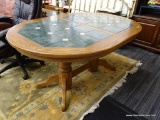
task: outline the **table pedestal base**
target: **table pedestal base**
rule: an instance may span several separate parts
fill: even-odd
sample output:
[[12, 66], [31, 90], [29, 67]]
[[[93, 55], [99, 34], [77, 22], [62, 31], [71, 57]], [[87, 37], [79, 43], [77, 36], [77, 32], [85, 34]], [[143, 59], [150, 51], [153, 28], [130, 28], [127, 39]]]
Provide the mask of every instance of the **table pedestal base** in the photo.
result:
[[56, 74], [50, 76], [46, 81], [39, 83], [38, 82], [37, 88], [41, 88], [46, 87], [52, 84], [53, 83], [59, 83], [60, 87], [61, 85], [62, 91], [62, 111], [66, 111], [67, 106], [66, 105], [66, 97], [67, 91], [71, 91], [72, 85], [72, 77], [73, 77], [87, 69], [91, 72], [96, 72], [98, 70], [98, 66], [104, 66], [104, 67], [113, 71], [117, 70], [116, 69], [116, 68], [112, 66], [108, 63], [107, 62], [105, 59], [96, 59], [91, 61], [90, 61], [87, 63], [72, 71], [71, 62], [61, 62], [59, 65], [59, 72]]

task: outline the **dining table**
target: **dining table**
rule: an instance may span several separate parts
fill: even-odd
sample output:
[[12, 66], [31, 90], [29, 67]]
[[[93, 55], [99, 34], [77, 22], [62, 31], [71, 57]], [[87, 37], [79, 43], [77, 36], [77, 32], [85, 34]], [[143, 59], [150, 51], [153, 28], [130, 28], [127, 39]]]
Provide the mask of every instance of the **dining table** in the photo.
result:
[[[22, 54], [33, 58], [45, 61], [54, 62], [58, 63], [59, 69], [56, 74], [52, 74], [49, 78], [47, 78], [41, 82], [37, 83], [37, 88], [44, 88], [56, 83], [61, 86], [62, 94], [62, 101], [61, 103], [62, 111], [66, 111], [68, 107], [66, 100], [71, 97], [68, 93], [71, 93], [72, 87], [72, 78], [84, 71], [88, 70], [91, 72], [95, 72], [98, 70], [98, 66], [102, 66], [115, 72], [116, 68], [101, 57], [103, 57], [109, 54], [122, 47], [128, 43], [135, 39], [142, 29], [140, 24], [130, 19], [123, 17], [115, 15], [103, 13], [92, 13], [84, 12], [82, 13], [52, 14], [52, 16], [36, 19], [26, 21], [12, 27], [7, 33], [6, 37], [10, 45]], [[73, 70], [71, 64], [75, 62], [84, 62], [84, 64]]]

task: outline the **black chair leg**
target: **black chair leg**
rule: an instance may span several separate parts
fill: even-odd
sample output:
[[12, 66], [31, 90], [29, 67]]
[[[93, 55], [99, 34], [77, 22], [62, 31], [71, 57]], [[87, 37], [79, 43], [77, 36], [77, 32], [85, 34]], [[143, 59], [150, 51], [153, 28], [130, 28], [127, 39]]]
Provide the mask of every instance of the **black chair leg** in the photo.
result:
[[1, 59], [2, 62], [7, 61], [11, 62], [11, 63], [2, 69], [0, 70], [0, 74], [11, 68], [15, 67], [20, 66], [20, 67], [22, 70], [24, 75], [23, 78], [25, 80], [29, 78], [28, 73], [24, 66], [23, 59], [21, 58], [21, 54], [17, 52], [16, 53], [16, 59], [11, 59], [13, 58], [9, 59], [11, 58], [5, 59]]
[[45, 64], [44, 61], [33, 59], [27, 59], [26, 56], [22, 58], [24, 58], [24, 64], [26, 64], [34, 62], [40, 62], [40, 65], [44, 65]]
[[25, 80], [29, 78], [28, 73], [23, 64], [21, 63], [17, 63], [19, 62], [15, 61], [13, 62], [2, 69], [0, 70], [0, 74], [11, 68], [18, 66], [20, 66], [24, 74], [23, 80], [24, 79]]
[[24, 75], [23, 78], [25, 80], [27, 80], [29, 77], [28, 73], [24, 65], [29, 63], [36, 62], [40, 62], [41, 65], [44, 65], [44, 61], [34, 59], [30, 59], [23, 55], [23, 56], [17, 51], [15, 49], [15, 53], [16, 59], [9, 58], [3, 59], [0, 60], [1, 62], [2, 63], [6, 61], [8, 61], [12, 63], [8, 65], [7, 66], [0, 70], [0, 74], [5, 71], [13, 67], [20, 66], [20, 67], [22, 70]]
[[16, 57], [17, 62], [18, 64], [21, 68], [24, 74], [23, 79], [25, 80], [29, 78], [28, 73], [25, 67], [24, 68], [25, 61], [25, 57], [24, 59], [18, 51], [15, 51]]
[[17, 66], [17, 62], [15, 62], [17, 61], [13, 62], [10, 64], [6, 66], [0, 70], [0, 74], [13, 67], [16, 67]]
[[18, 63], [22, 70], [24, 75], [23, 78], [25, 80], [27, 80], [29, 77], [27, 70], [25, 68], [23, 63], [19, 62]]

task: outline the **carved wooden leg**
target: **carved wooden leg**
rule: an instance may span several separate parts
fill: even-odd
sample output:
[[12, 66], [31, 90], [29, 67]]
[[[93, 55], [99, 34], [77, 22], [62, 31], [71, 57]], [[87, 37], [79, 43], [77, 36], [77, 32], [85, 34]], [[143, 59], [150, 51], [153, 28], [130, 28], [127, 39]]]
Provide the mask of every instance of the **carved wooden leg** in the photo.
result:
[[48, 86], [53, 83], [56, 83], [57, 82], [58, 84], [59, 80], [59, 75], [57, 74], [55, 74], [51, 76], [45, 81], [41, 82], [37, 84], [37, 88], [47, 87]]
[[99, 65], [105, 67], [106, 69], [110, 69], [112, 71], [116, 71], [116, 68], [108, 63], [105, 59], [99, 59]]
[[93, 60], [89, 62], [90, 64], [89, 71], [92, 72], [96, 72], [98, 70], [98, 66], [102, 66], [106, 68], [106, 69], [110, 69], [112, 71], [116, 71], [116, 68], [108, 63], [105, 59], [97, 59]]
[[62, 88], [62, 111], [66, 111], [66, 100], [67, 98], [66, 99], [67, 95], [66, 97], [67, 90], [71, 90], [72, 84], [72, 72], [71, 63], [60, 63], [59, 66], [59, 82]]
[[90, 68], [88, 70], [91, 72], [96, 72], [98, 70], [99, 60], [100, 59], [94, 59], [96, 60], [92, 60], [88, 63], [90, 63]]

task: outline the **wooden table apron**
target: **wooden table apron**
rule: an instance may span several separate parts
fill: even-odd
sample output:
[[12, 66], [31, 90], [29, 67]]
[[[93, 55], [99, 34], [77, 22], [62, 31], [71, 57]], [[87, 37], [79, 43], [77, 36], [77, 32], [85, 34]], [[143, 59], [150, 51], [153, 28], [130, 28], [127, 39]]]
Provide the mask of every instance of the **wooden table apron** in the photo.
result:
[[[33, 23], [42, 22], [46, 20], [50, 20], [53, 18], [51, 17], [43, 18], [32, 20], [27, 21], [14, 26], [8, 32], [6, 36], [9, 43], [12, 46], [18, 51], [23, 54], [30, 57], [46, 61], [55, 62], [59, 62], [59, 70], [57, 74], [54, 74], [49, 78], [43, 82], [39, 83], [38, 82], [37, 88], [40, 88], [48, 86], [55, 82], [59, 83], [62, 89], [62, 111], [65, 111], [67, 107], [66, 102], [66, 95], [67, 91], [71, 92], [72, 82], [72, 77], [73, 77], [87, 69], [92, 72], [97, 71], [99, 65], [103, 66], [111, 70], [115, 70], [117, 69], [113, 66], [107, 63], [104, 59], [99, 59], [102, 57], [110, 53], [126, 44], [135, 38], [141, 30], [142, 29], [140, 25], [136, 22], [132, 20], [118, 16], [111, 15], [107, 14], [97, 13], [96, 14], [86, 13], [85, 14], [94, 15], [98, 15], [102, 14], [104, 16], [109, 16], [109, 18], [123, 19], [124, 21], [131, 22], [129, 23], [133, 25], [128, 28], [116, 33], [99, 28], [85, 24], [81, 23], [81, 22], [68, 19], [70, 17], [69, 16], [78, 15], [85, 15], [81, 13], [76, 13], [74, 14], [63, 14], [55, 15], [54, 18], [61, 20], [67, 21], [67, 22], [72, 24], [76, 23], [78, 25], [89, 28], [99, 31], [104, 32], [107, 34], [111, 34], [110, 36], [102, 39], [87, 46], [83, 47], [51, 47], [53, 46], [46, 47], [39, 44], [26, 37], [19, 33], [19, 31], [27, 25]], [[72, 62], [79, 62], [81, 61], [87, 61], [87, 63], [74, 70], [72, 70], [71, 66]], [[35, 31], [31, 31], [29, 32], [33, 32]], [[67, 15], [68, 17], [66, 20]]]

